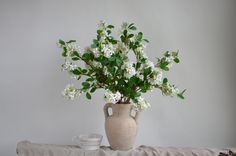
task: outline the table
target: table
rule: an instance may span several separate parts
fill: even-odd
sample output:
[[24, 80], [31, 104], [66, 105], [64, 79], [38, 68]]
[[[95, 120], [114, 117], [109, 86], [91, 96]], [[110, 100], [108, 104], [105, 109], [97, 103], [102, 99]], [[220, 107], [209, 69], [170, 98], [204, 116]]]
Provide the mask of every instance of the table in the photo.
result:
[[[229, 149], [206, 148], [187, 148], [165, 147], [155, 147], [145, 146], [143, 145], [128, 151], [115, 151], [110, 149], [109, 147], [103, 146], [102, 145], [100, 149], [92, 151], [87, 151], [82, 149], [77, 146], [73, 145], [62, 145], [42, 144], [32, 143], [28, 141], [22, 141], [17, 144], [17, 152], [18, 156], [218, 156], [220, 152], [227, 152]], [[235, 153], [236, 149], [236, 148], [230, 148], [230, 150], [234, 151]]]

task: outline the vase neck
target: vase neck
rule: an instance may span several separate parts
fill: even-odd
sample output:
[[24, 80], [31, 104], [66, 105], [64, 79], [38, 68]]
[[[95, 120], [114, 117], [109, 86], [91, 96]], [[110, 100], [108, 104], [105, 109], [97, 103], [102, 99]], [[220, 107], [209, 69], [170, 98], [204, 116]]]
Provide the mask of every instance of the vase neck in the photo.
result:
[[129, 116], [130, 114], [131, 108], [131, 104], [114, 104], [112, 107], [113, 115], [116, 116]]

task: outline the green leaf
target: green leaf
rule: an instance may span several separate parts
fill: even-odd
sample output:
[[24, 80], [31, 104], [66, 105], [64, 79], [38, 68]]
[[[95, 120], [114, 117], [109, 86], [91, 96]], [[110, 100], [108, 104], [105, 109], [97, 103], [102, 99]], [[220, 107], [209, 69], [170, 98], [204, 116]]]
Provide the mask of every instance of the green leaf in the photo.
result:
[[94, 39], [93, 38], [93, 43], [96, 44], [100, 43], [97, 41], [99, 40]]
[[125, 42], [125, 37], [123, 35], [120, 37], [122, 42]]
[[130, 34], [129, 33], [128, 38], [132, 38], [134, 35], [135, 34]]
[[166, 78], [163, 79], [163, 84], [166, 84], [168, 81], [168, 79]]
[[59, 43], [62, 45], [65, 45], [65, 42], [63, 40], [59, 39]]
[[87, 99], [89, 99], [90, 101], [91, 97], [91, 94], [87, 92], [86, 95]]
[[148, 75], [152, 72], [151, 67], [144, 69], [144, 75]]
[[107, 30], [108, 35], [111, 34], [111, 30]]
[[97, 48], [97, 44], [91, 44], [91, 46], [89, 47], [93, 48]]
[[113, 39], [109, 41], [113, 44], [117, 44], [117, 40], [113, 40]]
[[71, 40], [67, 42], [65, 43], [68, 43], [77, 42], [75, 41], [77, 40]]
[[129, 28], [133, 26], [134, 24], [135, 23], [131, 23], [128, 27]]
[[141, 94], [140, 92], [135, 92], [134, 95], [134, 97], [138, 97], [142, 95]]
[[149, 40], [145, 39], [142, 40], [146, 42], [149, 43]]
[[84, 74], [88, 73], [87, 72], [87, 69], [83, 69], [82, 72]]
[[93, 81], [95, 79], [91, 78], [87, 78], [89, 79], [86, 79], [86, 81]]
[[72, 73], [76, 75], [80, 75], [81, 73], [81, 71], [77, 69], [73, 70]]
[[164, 54], [164, 56], [169, 57], [170, 55], [169, 51], [166, 51]]
[[116, 64], [118, 67], [121, 66], [122, 62], [122, 59], [120, 58], [116, 58], [115, 63], [116, 61]]
[[169, 71], [169, 68], [165, 66], [166, 67], [161, 68], [164, 69], [162, 70]]
[[83, 82], [82, 84], [84, 88], [88, 89], [90, 87], [90, 83], [86, 82]]
[[140, 41], [142, 40], [143, 33], [141, 32], [139, 32], [137, 36], [137, 40]]
[[84, 53], [82, 57], [83, 61], [84, 59], [86, 63], [87, 62], [94, 59], [94, 57], [93, 53]]
[[170, 69], [167, 67], [169, 63], [168, 62], [164, 62], [160, 64], [160, 68], [166, 71], [168, 71]]
[[99, 36], [102, 32], [102, 30], [97, 30], [97, 34], [99, 34]]
[[176, 58], [173, 60], [177, 63], [181, 62], [180, 61], [178, 58]]
[[107, 28], [112, 29], [115, 27], [112, 25], [108, 25]]
[[178, 97], [182, 99], [185, 99], [183, 95], [181, 94], [177, 94], [177, 98]]
[[80, 57], [79, 53], [77, 51], [73, 51], [71, 55], [71, 56], [75, 56]]
[[178, 97], [182, 99], [186, 99], [185, 98], [183, 94], [185, 93], [186, 89], [184, 89], [181, 93], [177, 94]]
[[72, 57], [72, 60], [75, 61], [79, 60], [79, 58], [77, 57]]
[[81, 76], [79, 76], [78, 75], [77, 80], [80, 80]]
[[67, 57], [67, 51], [66, 47], [63, 47], [63, 51], [62, 56]]
[[138, 29], [134, 26], [132, 26], [128, 29], [134, 30]]
[[127, 37], [127, 30], [125, 29], [123, 33], [125, 37], [126, 35]]
[[62, 55], [63, 57], [67, 57], [67, 52], [65, 51], [63, 51]]
[[93, 87], [90, 91], [90, 93], [94, 93], [95, 92], [97, 88], [95, 87]]

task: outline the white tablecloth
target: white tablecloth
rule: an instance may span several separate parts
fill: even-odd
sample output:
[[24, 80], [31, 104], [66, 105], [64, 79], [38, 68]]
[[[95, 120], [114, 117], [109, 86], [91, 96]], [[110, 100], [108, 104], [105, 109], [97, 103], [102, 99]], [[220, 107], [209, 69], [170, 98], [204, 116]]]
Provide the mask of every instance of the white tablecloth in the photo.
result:
[[[160, 147], [140, 146], [138, 147], [128, 151], [114, 151], [112, 150], [108, 147], [102, 146], [100, 149], [92, 151], [87, 151], [83, 150], [77, 146], [69, 145], [58, 145], [44, 144], [40, 144], [32, 143], [28, 141], [22, 141], [17, 144], [17, 152], [18, 156], [218, 156], [220, 152], [227, 152], [228, 149], [204, 148], [205, 149], [195, 148], [183, 148], [167, 147], [169, 148], [164, 147]], [[236, 151], [236, 148], [229, 148], [233, 151]]]

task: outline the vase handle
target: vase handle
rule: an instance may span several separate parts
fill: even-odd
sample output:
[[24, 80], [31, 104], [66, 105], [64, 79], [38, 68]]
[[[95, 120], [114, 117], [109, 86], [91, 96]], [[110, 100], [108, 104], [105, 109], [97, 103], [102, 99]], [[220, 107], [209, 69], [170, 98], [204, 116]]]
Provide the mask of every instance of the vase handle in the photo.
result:
[[[137, 123], [138, 123], [139, 111], [135, 110], [132, 108], [131, 107], [130, 113], [131, 117], [133, 117], [133, 118], [136, 122]], [[132, 110], [134, 110], [135, 114], [134, 116], [131, 115]]]
[[139, 113], [139, 111], [135, 111], [135, 115], [134, 118], [136, 122], [137, 123], [138, 123]]
[[110, 107], [111, 109], [113, 104], [112, 103], [108, 103], [104, 105], [104, 112], [105, 118], [109, 117], [109, 114], [108, 110]]

